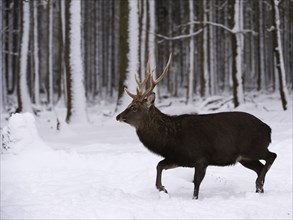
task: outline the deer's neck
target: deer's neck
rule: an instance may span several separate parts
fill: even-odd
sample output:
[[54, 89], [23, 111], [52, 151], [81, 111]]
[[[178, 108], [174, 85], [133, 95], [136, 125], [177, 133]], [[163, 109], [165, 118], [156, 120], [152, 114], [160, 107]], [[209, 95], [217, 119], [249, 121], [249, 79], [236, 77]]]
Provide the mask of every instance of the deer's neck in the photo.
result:
[[169, 116], [159, 111], [156, 107], [152, 106], [150, 109], [149, 113], [149, 117], [145, 120], [139, 128], [137, 128], [137, 134], [141, 142], [150, 150], [157, 154], [162, 155], [160, 156], [165, 156], [165, 151], [166, 147], [170, 146], [170, 142], [172, 142], [171, 138], [175, 138], [176, 134], [176, 126], [173, 120], [171, 120], [171, 116]]

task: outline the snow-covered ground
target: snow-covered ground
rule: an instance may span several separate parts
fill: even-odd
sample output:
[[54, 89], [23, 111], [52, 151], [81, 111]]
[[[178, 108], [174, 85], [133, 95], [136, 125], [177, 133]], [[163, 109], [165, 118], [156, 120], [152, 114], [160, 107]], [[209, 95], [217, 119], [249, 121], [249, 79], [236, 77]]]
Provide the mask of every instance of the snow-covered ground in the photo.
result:
[[[0, 131], [4, 133], [10, 132], [11, 140], [5, 140], [11, 148], [1, 154], [1, 219], [139, 219], [292, 219], [292, 100], [289, 104], [289, 110], [282, 111], [280, 101], [277, 96], [263, 96], [251, 99], [237, 110], [249, 112], [260, 118], [272, 127], [272, 143], [269, 150], [277, 153], [278, 157], [267, 175], [264, 194], [255, 194], [255, 187], [256, 174], [240, 165], [225, 167], [209, 167], [205, 178], [202, 184], [198, 200], [192, 200], [193, 186], [192, 180], [194, 170], [189, 168], [181, 168], [165, 171], [163, 175], [163, 183], [169, 191], [169, 197], [160, 195], [154, 186], [157, 162], [162, 158], [149, 152], [139, 141], [133, 128], [128, 125], [116, 122], [114, 113], [111, 117], [110, 107], [102, 105], [90, 108], [89, 112], [90, 124], [84, 125], [67, 126], [61, 120], [61, 131], [56, 131], [56, 116], [50, 112], [41, 112], [40, 117], [32, 118], [30, 114], [14, 115], [9, 122], [2, 120], [2, 125], [8, 125]], [[188, 106], [173, 99], [172, 106], [166, 107], [168, 103], [161, 103], [157, 105], [163, 112], [170, 114], [177, 114], [189, 112], [205, 113], [211, 105], [207, 105], [202, 102], [193, 106]], [[65, 109], [55, 109], [60, 118], [64, 118]], [[225, 104], [218, 110], [225, 111], [232, 109], [229, 104]]]

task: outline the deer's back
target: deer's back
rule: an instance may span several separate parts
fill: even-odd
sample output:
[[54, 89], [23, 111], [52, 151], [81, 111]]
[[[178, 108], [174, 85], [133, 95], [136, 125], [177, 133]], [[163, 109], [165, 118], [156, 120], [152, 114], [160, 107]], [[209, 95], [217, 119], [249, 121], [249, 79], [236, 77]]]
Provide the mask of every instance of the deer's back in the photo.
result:
[[176, 133], [175, 137], [170, 137], [170, 141], [166, 141], [165, 149], [167, 149], [165, 157], [176, 161], [179, 165], [192, 167], [196, 161], [204, 159], [211, 165], [227, 165], [234, 164], [240, 157], [245, 158], [259, 157], [261, 155], [266, 151], [268, 146], [271, 141], [271, 131], [270, 127], [257, 118], [247, 113], [239, 112], [227, 112], [225, 113], [220, 113], [204, 115], [190, 115], [174, 116], [173, 119], [175, 121]]

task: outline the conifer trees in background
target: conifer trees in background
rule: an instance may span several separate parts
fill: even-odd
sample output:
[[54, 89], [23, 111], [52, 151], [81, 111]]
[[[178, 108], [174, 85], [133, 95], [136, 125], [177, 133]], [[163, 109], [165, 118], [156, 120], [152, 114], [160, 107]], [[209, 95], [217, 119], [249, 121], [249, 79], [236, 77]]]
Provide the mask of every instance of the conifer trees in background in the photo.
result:
[[[293, 80], [292, 74], [293, 70], [293, 44], [291, 40], [293, 36], [293, 18], [290, 10], [293, 6], [293, 2], [289, 0], [274, 0], [250, 1], [240, 0], [229, 1], [223, 0], [201, 0], [197, 1], [169, 0], [160, 1], [150, 0], [107, 0], [68, 1], [50, 0], [46, 1], [22, 0], [1, 1], [2, 11], [1, 46], [2, 50], [1, 101], [2, 111], [39, 111], [43, 109], [52, 110], [57, 103], [67, 108], [67, 122], [71, 121], [75, 110], [86, 121], [86, 104], [97, 104], [104, 100], [122, 105], [124, 87], [134, 90], [134, 74], [138, 73], [140, 77], [144, 77], [147, 58], [151, 54], [151, 67], [160, 72], [171, 52], [173, 54], [169, 73], [160, 84], [158, 97], [183, 97], [189, 105], [198, 97], [205, 99], [212, 95], [231, 96], [235, 107], [241, 105], [249, 91], [265, 93], [279, 92], [283, 109], [287, 108], [288, 93], [292, 90]], [[78, 15], [71, 17], [71, 3], [74, 7]]]

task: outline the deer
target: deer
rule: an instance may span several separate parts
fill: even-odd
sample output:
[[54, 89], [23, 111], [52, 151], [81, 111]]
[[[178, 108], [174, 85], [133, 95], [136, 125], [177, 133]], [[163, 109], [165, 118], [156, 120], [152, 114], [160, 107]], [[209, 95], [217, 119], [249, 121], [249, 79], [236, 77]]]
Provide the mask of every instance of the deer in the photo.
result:
[[[151, 69], [149, 60], [147, 61], [145, 78], [141, 82], [137, 75], [134, 76], [137, 84], [136, 93], [132, 93], [126, 88], [123, 89], [133, 100], [124, 111], [117, 115], [116, 120], [122, 122], [129, 124], [135, 128], [139, 139], [148, 150], [165, 158], [157, 164], [155, 185], [159, 191], [168, 194], [167, 190], [162, 184], [162, 171], [179, 167], [187, 167], [195, 169], [193, 182], [194, 184], [193, 199], [198, 199], [200, 186], [205, 176], [207, 167], [210, 166], [227, 166], [236, 164], [237, 162], [256, 173], [257, 177], [255, 183], [256, 189], [256, 193], [264, 193], [264, 188], [265, 176], [276, 158], [277, 154], [269, 151], [268, 147], [271, 142], [271, 128], [266, 124], [256, 117], [248, 113], [235, 111], [206, 114], [196, 114], [168, 115], [163, 113], [154, 105], [155, 99], [155, 94], [153, 90], [158, 83], [166, 76], [171, 60], [172, 54], [170, 54], [168, 61], [162, 72], [156, 80], [153, 76], [154, 70]], [[145, 88], [148, 82], [149, 87]], [[260, 162], [264, 159], [265, 163]]]

